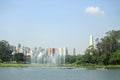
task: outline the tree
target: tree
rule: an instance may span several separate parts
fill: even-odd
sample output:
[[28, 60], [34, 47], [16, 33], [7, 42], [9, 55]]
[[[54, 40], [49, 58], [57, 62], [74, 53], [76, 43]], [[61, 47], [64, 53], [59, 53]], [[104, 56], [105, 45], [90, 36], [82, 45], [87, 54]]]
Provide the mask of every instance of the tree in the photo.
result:
[[13, 56], [14, 61], [19, 62], [17, 63], [21, 63], [25, 62], [25, 57], [23, 53], [15, 53]]
[[117, 52], [112, 53], [110, 60], [110, 63], [113, 64], [120, 65], [120, 50], [115, 51]]
[[77, 55], [76, 58], [76, 62], [74, 62], [78, 65], [82, 64], [81, 63], [81, 61], [82, 55]]
[[10, 50], [10, 46], [8, 42], [4, 40], [1, 40], [0, 43], [0, 58], [1, 62], [9, 62], [11, 59], [11, 55], [12, 51]]
[[120, 49], [120, 30], [114, 31], [116, 30], [114, 30], [106, 32], [106, 36], [102, 38], [101, 39], [101, 40], [97, 42], [96, 46], [99, 51], [101, 54], [104, 53], [108, 54], [109, 55], [113, 52], [114, 52], [119, 49]]
[[66, 57], [66, 61], [65, 59], [66, 63], [71, 64], [76, 62], [76, 56], [68, 55]]

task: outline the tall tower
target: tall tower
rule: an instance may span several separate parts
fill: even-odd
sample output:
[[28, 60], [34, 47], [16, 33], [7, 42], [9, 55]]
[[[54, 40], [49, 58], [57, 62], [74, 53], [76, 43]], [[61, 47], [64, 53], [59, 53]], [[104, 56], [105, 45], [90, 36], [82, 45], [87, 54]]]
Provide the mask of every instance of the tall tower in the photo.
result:
[[94, 46], [93, 37], [94, 36], [90, 35], [90, 43], [89, 41], [90, 45], [90, 46]]
[[[94, 47], [94, 42], [93, 37], [94, 36], [90, 35], [90, 42], [89, 49], [93, 49]], [[90, 52], [90, 56], [91, 55], [94, 53]]]

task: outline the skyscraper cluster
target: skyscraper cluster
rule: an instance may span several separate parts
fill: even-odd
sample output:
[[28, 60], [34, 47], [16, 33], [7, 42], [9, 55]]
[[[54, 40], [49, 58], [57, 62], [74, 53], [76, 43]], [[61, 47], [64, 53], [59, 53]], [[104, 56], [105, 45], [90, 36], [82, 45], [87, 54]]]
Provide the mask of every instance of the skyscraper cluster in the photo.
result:
[[43, 52], [41, 51], [46, 51], [47, 53], [48, 54], [52, 56], [53, 55], [57, 53], [60, 55], [68, 55], [68, 51], [66, 47], [62, 48], [46, 48], [38, 47], [40, 48], [35, 47], [34, 49], [30, 49], [29, 47], [21, 46], [23, 45], [19, 44], [16, 46], [11, 46], [11, 50], [13, 51], [12, 54], [19, 53], [24, 53], [22, 54], [29, 56], [27, 55], [31, 55], [34, 51]]

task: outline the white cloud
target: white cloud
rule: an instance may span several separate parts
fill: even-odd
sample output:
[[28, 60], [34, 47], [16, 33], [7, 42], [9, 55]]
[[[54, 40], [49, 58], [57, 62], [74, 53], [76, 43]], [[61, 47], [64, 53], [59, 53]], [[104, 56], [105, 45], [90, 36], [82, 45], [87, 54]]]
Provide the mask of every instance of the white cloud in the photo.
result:
[[91, 7], [87, 7], [85, 11], [86, 13], [93, 14], [104, 14], [104, 11], [100, 10], [100, 8], [98, 7], [89, 6]]

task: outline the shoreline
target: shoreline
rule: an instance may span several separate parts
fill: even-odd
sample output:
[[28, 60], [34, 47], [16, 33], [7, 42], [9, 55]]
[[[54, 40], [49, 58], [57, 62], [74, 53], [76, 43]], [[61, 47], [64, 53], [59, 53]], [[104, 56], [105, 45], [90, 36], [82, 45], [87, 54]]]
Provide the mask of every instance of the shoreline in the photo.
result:
[[120, 69], [120, 65], [94, 65], [96, 64], [90, 65], [79, 65], [71, 64], [67, 64], [64, 66], [69, 67], [81, 68], [94, 69]]
[[[60, 65], [62, 67], [67, 67], [76, 68], [80, 68], [93, 69], [100, 69], [98, 70], [107, 69], [120, 69], [120, 65], [78, 65], [70, 64], [66, 64], [64, 65]], [[25, 64], [19, 63], [21, 64], [17, 63], [0, 63], [0, 67], [55, 67], [60, 66], [58, 65], [53, 65], [39, 64]]]

